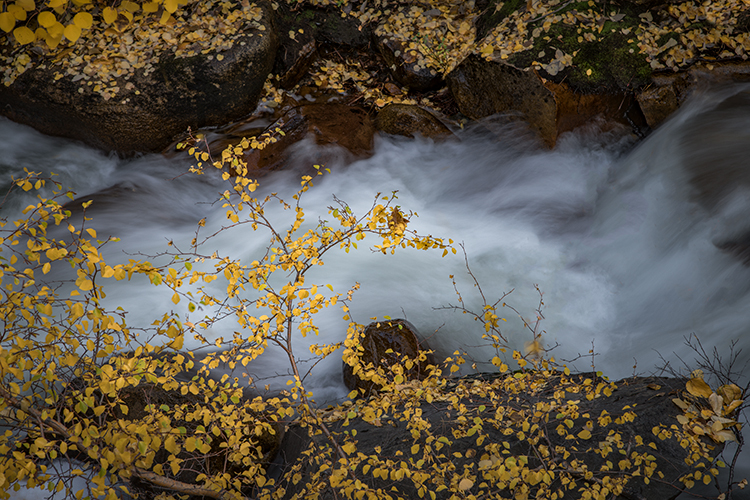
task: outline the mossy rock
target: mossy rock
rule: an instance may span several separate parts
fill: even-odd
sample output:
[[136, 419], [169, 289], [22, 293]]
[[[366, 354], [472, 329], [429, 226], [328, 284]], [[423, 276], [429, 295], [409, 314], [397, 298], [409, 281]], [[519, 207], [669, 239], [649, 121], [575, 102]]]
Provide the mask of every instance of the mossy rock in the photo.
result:
[[[564, 82], [577, 91], [585, 93], [615, 92], [640, 88], [650, 83], [652, 70], [644, 54], [640, 55], [635, 32], [638, 27], [640, 13], [646, 11], [643, 5], [626, 4], [617, 8], [618, 14], [615, 21], [605, 15], [600, 4], [590, 6], [588, 2], [575, 2], [555, 12], [561, 14], [569, 11], [593, 9], [603, 21], [597, 41], [585, 41], [579, 27], [558, 23], [553, 24], [545, 35], [535, 39], [532, 47], [525, 51], [514, 53], [508, 58], [507, 63], [518, 68], [531, 68], [534, 62], [546, 64], [554, 59], [558, 50], [573, 56], [572, 65], [552, 74], [542, 69], [538, 70], [542, 76], [557, 83]], [[494, 12], [493, 1], [477, 22], [478, 38], [483, 37], [515, 10], [525, 8], [526, 2], [517, 1], [505, 3], [500, 10]], [[540, 27], [543, 17], [537, 23], [529, 23], [529, 30]]]
[[[327, 43], [354, 48], [361, 48], [369, 44], [371, 34], [369, 26], [363, 25], [355, 18], [351, 16], [342, 17], [342, 12], [338, 7], [319, 8], [311, 7], [294, 11], [287, 3], [281, 2], [277, 14], [279, 36], [282, 38], [282, 46], [284, 37], [290, 37], [289, 33], [294, 32], [295, 39], [300, 35], [311, 34], [318, 43]], [[299, 32], [300, 28], [303, 32]]]

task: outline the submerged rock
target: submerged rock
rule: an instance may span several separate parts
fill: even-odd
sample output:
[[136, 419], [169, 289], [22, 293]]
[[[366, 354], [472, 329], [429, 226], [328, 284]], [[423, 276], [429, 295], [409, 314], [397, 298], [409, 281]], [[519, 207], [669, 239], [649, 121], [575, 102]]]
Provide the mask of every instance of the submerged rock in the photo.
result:
[[693, 66], [688, 70], [675, 73], [661, 73], [653, 75], [651, 83], [637, 93], [637, 100], [650, 127], [655, 128], [661, 124], [679, 108], [696, 89], [719, 86], [734, 83], [750, 82], [750, 61], [731, 61], [730, 62], [700, 63]]
[[450, 136], [452, 133], [437, 117], [428, 111], [416, 105], [398, 104], [389, 104], [379, 111], [375, 121], [376, 128], [382, 132], [394, 135], [400, 135], [412, 138], [417, 134], [421, 135], [428, 138], [438, 138]]
[[[324, 146], [331, 145], [339, 146], [348, 154], [356, 158], [367, 157], [372, 153], [374, 130], [372, 121], [364, 109], [344, 104], [330, 102], [298, 105], [290, 108], [277, 120], [265, 129], [264, 134], [273, 137], [276, 141], [259, 150], [248, 150], [244, 156], [248, 170], [248, 175], [257, 175], [265, 172], [282, 169], [287, 166], [287, 149], [304, 138], [311, 137], [316, 144]], [[301, 165], [308, 168], [315, 164], [325, 164], [329, 159], [324, 150], [319, 156], [306, 158], [308, 165]]]

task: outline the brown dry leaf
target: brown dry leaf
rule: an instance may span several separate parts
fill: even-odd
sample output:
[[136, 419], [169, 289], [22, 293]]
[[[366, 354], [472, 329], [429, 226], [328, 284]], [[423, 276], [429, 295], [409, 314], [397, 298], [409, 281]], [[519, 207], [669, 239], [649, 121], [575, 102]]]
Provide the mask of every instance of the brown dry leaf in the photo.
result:
[[465, 491], [471, 489], [471, 488], [474, 484], [475, 483], [471, 480], [467, 478], [463, 478], [459, 483], [458, 487], [460, 491]]
[[723, 401], [721, 397], [715, 393], [711, 393], [708, 398], [710, 403], [713, 410], [716, 415], [722, 415], [723, 405]]
[[742, 398], [742, 391], [737, 385], [733, 384], [723, 385], [717, 389], [717, 393], [723, 398], [724, 404], [730, 405], [734, 401], [738, 400]]

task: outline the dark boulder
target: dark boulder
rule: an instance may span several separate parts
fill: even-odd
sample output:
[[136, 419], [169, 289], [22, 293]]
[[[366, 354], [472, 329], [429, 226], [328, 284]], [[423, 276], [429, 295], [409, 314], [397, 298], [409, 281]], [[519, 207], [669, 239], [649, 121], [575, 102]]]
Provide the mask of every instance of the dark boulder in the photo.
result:
[[524, 71], [508, 65], [484, 60], [478, 56], [470, 56], [447, 76], [448, 85], [461, 112], [469, 118], [476, 120], [500, 113], [514, 115], [523, 120], [535, 131], [548, 147], [554, 147], [559, 134], [572, 130], [596, 118], [603, 118], [610, 128], [623, 126], [636, 129], [645, 128], [645, 123], [633, 96], [628, 93], [581, 94], [563, 83], [556, 83], [542, 78], [532, 70]]
[[375, 38], [375, 43], [386, 64], [393, 78], [398, 81], [401, 85], [409, 87], [409, 91], [422, 92], [434, 90], [442, 86], [443, 80], [441, 73], [437, 69], [430, 67], [424, 59], [420, 59], [419, 55], [413, 55], [401, 41], [386, 34]]
[[271, 7], [266, 1], [258, 3], [262, 8], [260, 21], [246, 24], [233, 40], [233, 45], [225, 50], [213, 50], [209, 53], [182, 57], [163, 55], [148, 68], [137, 69], [129, 79], [125, 76], [117, 77], [110, 85], [118, 90], [115, 94], [100, 95], [93, 85], [83, 85], [69, 76], [56, 79], [54, 74], [60, 70], [52, 62], [32, 68], [22, 74], [9, 86], [0, 86], [0, 113], [17, 122], [29, 125], [46, 134], [80, 140], [92, 146], [126, 155], [138, 152], [155, 152], [161, 150], [186, 129], [220, 124], [247, 115], [255, 108], [265, 81], [272, 68], [277, 44]]
[[297, 6], [292, 6], [290, 2], [279, 2], [277, 13], [279, 35], [282, 39], [281, 44], [282, 48], [287, 42], [283, 41], [284, 36], [296, 40], [306, 40], [306, 37], [311, 36], [320, 44], [330, 44], [347, 48], [362, 48], [368, 46], [371, 33], [369, 25], [361, 23], [357, 18], [346, 14], [352, 8], [346, 5], [343, 9], [332, 6], [327, 7]]
[[[411, 469], [427, 443], [444, 442], [436, 448], [449, 466], [440, 474], [425, 466], [427, 488], [438, 493], [435, 498], [449, 498], [450, 490], [440, 491], [440, 484], [451, 485], [467, 495], [487, 492], [488, 484], [512, 497], [504, 482], [492, 480], [493, 472], [488, 472], [481, 486], [480, 479], [458, 486], [465, 474], [479, 474], [499, 465], [496, 474], [502, 474], [527, 460], [530, 471], [545, 471], [539, 458], [545, 455], [548, 465], [555, 463], [548, 492], [556, 492], [563, 499], [581, 498], [580, 487], [596, 489], [622, 474], [621, 468], [640, 472], [628, 482], [618, 499], [667, 500], [678, 496], [683, 486], [678, 479], [694, 469], [685, 463], [693, 451], [684, 449], [676, 432], [681, 411], [672, 401], [685, 387], [685, 380], [653, 377], [625, 379], [617, 382], [609, 397], [597, 389], [591, 398], [575, 390], [566, 393], [566, 383], [585, 384], [586, 375], [575, 375], [567, 379], [552, 375], [538, 393], [503, 394], [499, 385], [480, 390], [477, 382], [497, 380], [497, 374], [480, 374], [457, 382], [445, 398], [416, 404], [409, 398], [369, 423], [358, 417], [329, 423], [332, 435], [341, 443], [353, 436], [359, 456], [376, 456], [381, 463], [393, 462], [385, 476], [363, 472], [364, 459], [352, 474], [367, 487], [407, 498], [422, 497], [412, 479], [394, 477], [393, 472], [408, 459]], [[287, 488], [285, 499], [300, 494], [303, 487], [316, 473], [315, 461], [305, 457], [303, 450], [314, 447], [313, 457], [331, 452], [330, 441], [322, 433], [310, 438], [307, 429], [292, 425], [281, 442], [280, 455], [290, 469], [294, 464], [297, 481], [281, 482]], [[531, 415], [547, 406], [550, 418], [535, 426], [529, 424]], [[318, 492], [324, 500], [338, 497], [327, 481]], [[560, 416], [571, 407], [559, 406], [561, 394], [568, 404], [578, 405], [570, 417]], [[598, 387], [611, 387], [609, 383], [595, 377], [587, 382]], [[712, 456], [720, 452], [720, 445], [706, 443]], [[532, 488], [545, 487], [538, 477], [530, 482]], [[423, 429], [429, 429], [435, 438], [424, 441]], [[478, 422], [485, 422], [480, 432], [469, 431]], [[400, 415], [406, 410], [414, 417], [405, 419]], [[640, 479], [653, 473], [654, 481]], [[567, 475], [573, 483], [560, 482]], [[387, 466], [374, 464], [372, 470]], [[481, 432], [483, 437], [480, 445], [477, 440]]]
[[[408, 359], [414, 361], [413, 366], [405, 371], [404, 376], [405, 380], [425, 378], [428, 372], [428, 365], [435, 365], [434, 359], [431, 354], [427, 355], [424, 361], [417, 361], [421, 352], [429, 350], [424, 341], [420, 341], [420, 336], [414, 325], [403, 319], [385, 320], [371, 323], [365, 328], [356, 348], [361, 356], [362, 369], [376, 369], [381, 368], [387, 371], [393, 365]], [[373, 382], [359, 377], [354, 368], [345, 362], [343, 368], [345, 385], [351, 390], [358, 389], [364, 394], [368, 394], [377, 386]]]

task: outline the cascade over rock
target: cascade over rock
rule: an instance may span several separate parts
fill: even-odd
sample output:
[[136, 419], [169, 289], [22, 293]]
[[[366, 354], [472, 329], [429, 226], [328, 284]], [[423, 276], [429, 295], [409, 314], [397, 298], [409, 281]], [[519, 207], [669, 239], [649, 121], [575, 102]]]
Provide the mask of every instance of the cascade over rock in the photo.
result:
[[634, 99], [628, 93], [606, 94], [582, 94], [575, 91], [564, 83], [555, 83], [541, 78], [536, 72], [520, 70], [509, 65], [487, 61], [477, 56], [470, 56], [447, 76], [448, 85], [462, 113], [472, 119], [476, 120], [499, 113], [520, 114], [519, 118], [525, 121], [535, 131], [548, 147], [554, 147], [559, 134], [573, 129], [597, 117], [602, 118], [614, 126], [618, 125], [633, 126], [644, 125]]

